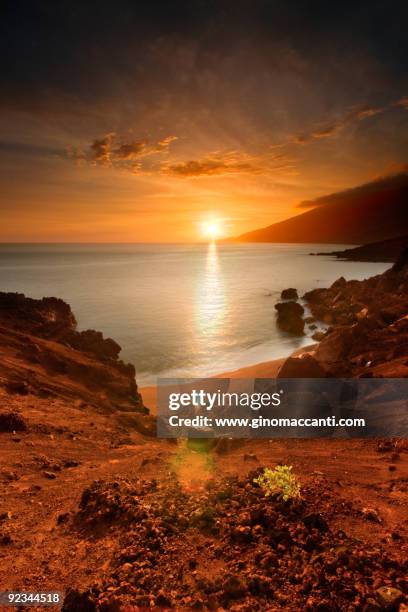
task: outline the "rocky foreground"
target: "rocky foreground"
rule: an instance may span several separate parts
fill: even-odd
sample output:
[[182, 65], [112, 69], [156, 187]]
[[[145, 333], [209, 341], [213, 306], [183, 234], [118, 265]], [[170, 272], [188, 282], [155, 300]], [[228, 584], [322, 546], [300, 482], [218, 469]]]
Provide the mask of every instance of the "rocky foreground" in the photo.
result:
[[[0, 536], [0, 586], [7, 590], [57, 590], [63, 593], [65, 612], [126, 612], [149, 609], [204, 610], [289, 610], [376, 611], [407, 610], [408, 496], [408, 448], [405, 440], [318, 440], [234, 441], [209, 449], [198, 444], [180, 444], [154, 439], [154, 419], [147, 412], [135, 382], [133, 367], [119, 361], [120, 346], [95, 331], [78, 332], [70, 306], [57, 299], [31, 300], [15, 294], [0, 294]], [[352, 375], [407, 375], [407, 264], [403, 259], [387, 273], [361, 283], [340, 280], [330, 288], [306, 295], [314, 316], [330, 326], [323, 340], [300, 358], [292, 357], [283, 364], [280, 375], [332, 376], [345, 371]], [[266, 495], [253, 480], [265, 466], [272, 467], [291, 464], [301, 486], [301, 499], [287, 502]], [[294, 291], [284, 298], [296, 302]]]
[[[333, 514], [357, 511], [350, 502], [334, 503], [325, 499], [325, 487], [313, 485], [303, 489], [303, 499], [294, 502], [265, 499], [265, 494], [254, 481], [261, 470], [257, 469], [243, 477], [233, 476], [208, 480], [202, 491], [194, 495], [184, 490], [174, 478], [160, 483], [155, 480], [97, 482], [84, 491], [77, 511], [71, 520], [86, 537], [97, 532], [102, 541], [112, 533], [120, 541], [110, 569], [102, 580], [95, 580], [88, 591], [69, 590], [62, 610], [69, 612], [85, 609], [118, 610], [126, 604], [129, 610], [153, 608], [236, 610], [360, 610], [397, 609], [404, 601], [408, 563], [397, 555], [389, 555], [381, 542], [368, 546], [333, 526]], [[319, 489], [324, 498], [316, 504], [316, 494]], [[381, 520], [374, 512], [369, 520]]]

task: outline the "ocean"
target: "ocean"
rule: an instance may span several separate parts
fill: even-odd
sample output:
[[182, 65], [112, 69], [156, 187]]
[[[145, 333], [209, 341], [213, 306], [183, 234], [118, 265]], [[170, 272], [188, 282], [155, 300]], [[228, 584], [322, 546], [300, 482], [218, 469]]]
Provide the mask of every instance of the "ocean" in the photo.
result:
[[56, 296], [66, 300], [72, 307], [80, 329], [94, 328], [115, 339], [122, 347], [122, 358], [136, 365], [138, 386], [155, 384], [157, 377], [183, 377], [212, 375], [259, 362], [289, 355], [292, 351], [310, 342], [310, 337], [297, 338], [280, 331], [276, 326], [274, 305], [285, 287], [296, 287], [300, 294], [312, 288], [327, 286], [342, 275], [347, 279], [363, 279], [382, 272], [391, 264], [344, 262], [329, 256], [310, 256], [310, 252], [339, 250], [350, 245], [280, 244], [126, 244], [122, 245], [92, 244], [6, 244], [0, 245], [0, 291], [23, 292], [30, 297]]

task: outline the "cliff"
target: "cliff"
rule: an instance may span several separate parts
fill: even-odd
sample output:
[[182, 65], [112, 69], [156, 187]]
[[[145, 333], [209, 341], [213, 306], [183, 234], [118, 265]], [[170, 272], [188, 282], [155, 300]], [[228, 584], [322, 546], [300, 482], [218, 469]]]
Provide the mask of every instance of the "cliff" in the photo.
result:
[[312, 201], [301, 203], [298, 207], [311, 209], [304, 213], [275, 224], [239, 236], [235, 241], [252, 242], [267, 242], [361, 244], [385, 240], [400, 235], [401, 229], [408, 227], [408, 209], [406, 204], [408, 195], [408, 174], [404, 173], [371, 182], [358, 187], [322, 197]]
[[60, 398], [82, 401], [103, 411], [134, 411], [147, 414], [136, 384], [134, 366], [119, 359], [120, 347], [112, 338], [105, 339], [101, 333], [93, 330], [77, 332], [77, 323], [69, 305], [57, 298], [32, 299], [16, 293], [0, 293], [0, 342], [2, 357], [0, 364], [0, 383], [10, 391], [20, 394], [30, 394], [41, 397]]

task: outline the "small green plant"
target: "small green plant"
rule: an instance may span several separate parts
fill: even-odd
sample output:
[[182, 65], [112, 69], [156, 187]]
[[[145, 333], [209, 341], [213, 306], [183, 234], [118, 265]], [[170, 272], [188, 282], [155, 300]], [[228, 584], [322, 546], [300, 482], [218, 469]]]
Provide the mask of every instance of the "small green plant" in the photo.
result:
[[297, 478], [292, 472], [292, 466], [283, 465], [279, 465], [273, 470], [266, 467], [261, 475], [253, 480], [254, 482], [260, 486], [264, 491], [266, 496], [274, 495], [283, 500], [286, 501], [290, 499], [299, 499], [301, 496], [300, 492], [301, 488], [300, 483]]

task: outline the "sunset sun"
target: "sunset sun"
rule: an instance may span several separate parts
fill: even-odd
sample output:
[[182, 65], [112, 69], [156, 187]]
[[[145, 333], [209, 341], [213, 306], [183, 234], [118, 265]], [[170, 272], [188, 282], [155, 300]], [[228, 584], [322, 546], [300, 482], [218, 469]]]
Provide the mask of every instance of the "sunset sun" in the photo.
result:
[[206, 221], [201, 224], [201, 232], [203, 237], [212, 241], [220, 237], [221, 231], [220, 222], [216, 220], [212, 220], [210, 221]]

